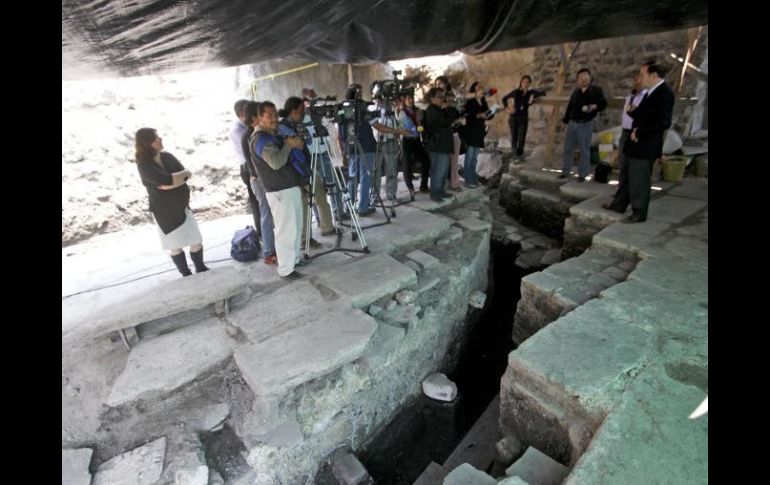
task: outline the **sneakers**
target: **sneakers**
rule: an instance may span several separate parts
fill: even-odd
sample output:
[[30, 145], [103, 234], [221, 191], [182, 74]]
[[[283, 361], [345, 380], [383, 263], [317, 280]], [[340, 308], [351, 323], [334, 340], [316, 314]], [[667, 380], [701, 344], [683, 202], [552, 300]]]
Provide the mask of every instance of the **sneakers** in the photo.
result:
[[275, 253], [273, 253], [269, 255], [264, 257], [263, 262], [268, 265], [278, 265], [277, 256]]
[[293, 281], [297, 280], [302, 279], [303, 275], [295, 271], [292, 271], [291, 273], [285, 276], [281, 276], [282, 280]]

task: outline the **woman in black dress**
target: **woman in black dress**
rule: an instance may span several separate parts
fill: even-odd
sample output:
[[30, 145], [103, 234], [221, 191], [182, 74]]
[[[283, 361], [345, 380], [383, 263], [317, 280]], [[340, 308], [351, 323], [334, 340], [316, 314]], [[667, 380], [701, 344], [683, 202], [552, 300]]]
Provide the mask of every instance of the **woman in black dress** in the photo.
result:
[[135, 134], [136, 162], [140, 177], [148, 193], [150, 210], [158, 227], [162, 248], [170, 250], [171, 257], [182, 276], [191, 275], [183, 248], [189, 246], [190, 256], [198, 273], [208, 270], [203, 261], [202, 237], [192, 212], [189, 207], [190, 190], [186, 182], [192, 174], [171, 154], [163, 151], [162, 140], [153, 128], [142, 128]]

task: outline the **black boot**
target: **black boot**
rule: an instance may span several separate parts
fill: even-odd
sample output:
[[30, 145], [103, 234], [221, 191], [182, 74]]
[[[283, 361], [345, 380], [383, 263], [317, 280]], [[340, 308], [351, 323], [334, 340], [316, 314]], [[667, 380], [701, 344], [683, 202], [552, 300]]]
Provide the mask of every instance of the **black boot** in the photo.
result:
[[190, 256], [194, 264], [196, 273], [200, 273], [209, 270], [209, 268], [205, 266], [203, 259], [203, 247], [199, 251], [195, 252], [190, 251]]
[[184, 251], [176, 255], [172, 255], [171, 258], [181, 274], [184, 276], [188, 276], [192, 274], [188, 266], [186, 258]]

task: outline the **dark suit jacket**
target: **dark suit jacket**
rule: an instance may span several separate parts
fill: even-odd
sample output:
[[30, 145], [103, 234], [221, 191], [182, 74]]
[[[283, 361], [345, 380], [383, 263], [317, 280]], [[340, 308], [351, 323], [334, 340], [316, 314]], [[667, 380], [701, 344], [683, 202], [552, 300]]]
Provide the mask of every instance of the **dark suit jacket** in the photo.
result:
[[674, 101], [674, 95], [671, 87], [665, 81], [643, 100], [635, 110], [629, 113], [633, 120], [632, 128], [636, 129], [637, 143], [630, 140], [625, 143], [624, 154], [630, 157], [645, 159], [658, 159], [662, 153], [664, 132], [671, 126]]

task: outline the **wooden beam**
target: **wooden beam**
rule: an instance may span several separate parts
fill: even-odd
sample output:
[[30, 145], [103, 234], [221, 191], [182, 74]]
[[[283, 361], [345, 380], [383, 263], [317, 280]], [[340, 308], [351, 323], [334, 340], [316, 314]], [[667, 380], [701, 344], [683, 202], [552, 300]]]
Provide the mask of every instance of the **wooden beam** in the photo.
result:
[[677, 94], [681, 94], [682, 88], [683, 88], [684, 78], [687, 71], [687, 67], [698, 42], [702, 28], [701, 26], [697, 28], [692, 28], [688, 29], [688, 39], [685, 56], [681, 70], [681, 74], [677, 80], [674, 90]]

